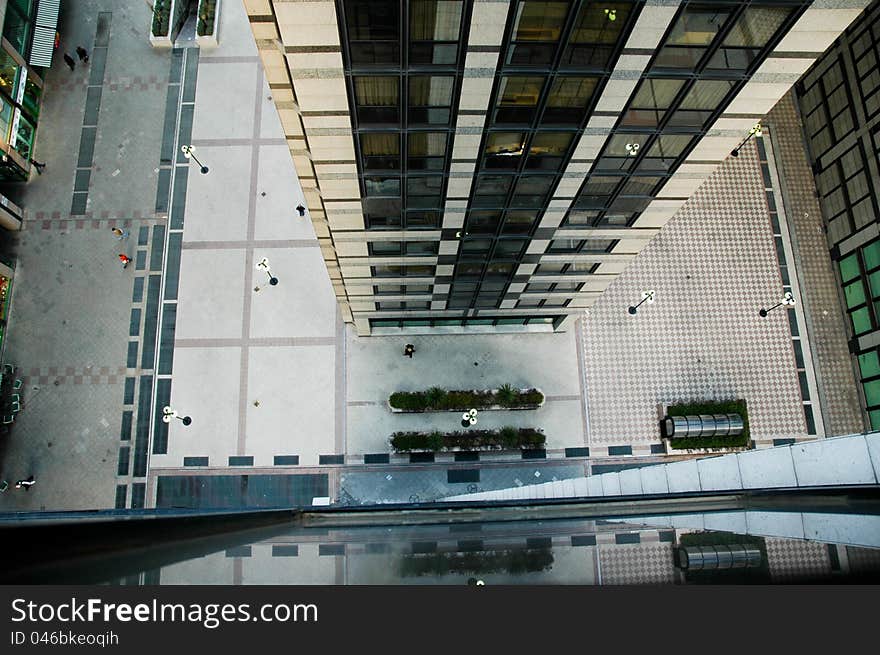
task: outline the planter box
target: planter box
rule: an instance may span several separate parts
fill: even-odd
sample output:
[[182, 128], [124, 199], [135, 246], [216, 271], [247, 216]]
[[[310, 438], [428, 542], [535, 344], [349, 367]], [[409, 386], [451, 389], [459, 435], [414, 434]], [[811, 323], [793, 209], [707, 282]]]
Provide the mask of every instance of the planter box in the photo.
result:
[[[219, 46], [218, 38], [220, 19], [220, 14], [221, 0], [216, 0], [214, 13], [213, 28], [212, 32], [203, 36], [198, 34], [198, 22], [195, 41], [197, 46], [201, 48], [213, 48]], [[206, 0], [200, 0], [197, 15], [201, 17], [202, 7]]]
[[[543, 399], [540, 403], [527, 405], [513, 406], [494, 405], [477, 407], [478, 412], [487, 411], [497, 411], [506, 410], [510, 411], [529, 410], [535, 410], [543, 406], [546, 401], [546, 395], [538, 388], [518, 389], [522, 393], [533, 390], [541, 392]], [[390, 396], [386, 401], [387, 408], [393, 413], [429, 413], [452, 412], [462, 413], [471, 409], [471, 407], [465, 407], [450, 409], [404, 409], [394, 408], [390, 403]], [[471, 389], [473, 390], [453, 390], [456, 391], [465, 391], [473, 393], [497, 392], [499, 389], [479, 390]]]
[[[718, 455], [751, 450], [751, 439], [744, 445], [721, 446], [709, 447], [679, 448], [672, 448], [672, 438], [661, 437], [663, 442], [666, 455]], [[668, 415], [669, 408], [681, 404], [681, 403], [672, 404], [662, 403], [658, 405], [658, 422]], [[746, 429], [748, 429], [747, 416], [747, 412], [744, 399], [735, 401], [724, 401], [724, 403], [742, 403], [741, 414], [745, 423]], [[686, 442], [688, 438], [684, 437], [676, 440], [678, 442]], [[717, 403], [717, 401], [705, 401], [709, 405]], [[748, 439], [749, 435], [746, 431], [746, 436]], [[675, 415], [680, 416], [677, 412]]]
[[150, 19], [149, 34], [149, 39], [152, 46], [158, 48], [172, 48], [179, 28], [179, 23], [177, 15], [180, 9], [187, 0], [172, 0], [170, 5], [168, 34], [164, 36], [157, 36], [153, 34], [153, 19], [152, 14]]

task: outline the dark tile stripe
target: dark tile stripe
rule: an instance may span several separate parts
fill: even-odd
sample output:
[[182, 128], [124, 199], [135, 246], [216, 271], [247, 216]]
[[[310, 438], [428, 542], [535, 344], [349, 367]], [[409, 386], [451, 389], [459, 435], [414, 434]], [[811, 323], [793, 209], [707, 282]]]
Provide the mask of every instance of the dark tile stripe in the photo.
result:
[[115, 509], [124, 509], [126, 504], [127, 494], [127, 485], [121, 484], [116, 486]]
[[161, 275], [150, 275], [148, 284], [146, 304], [146, 308], [142, 346], [141, 368], [146, 369], [152, 369], [154, 366], [158, 316]]
[[161, 272], [164, 253], [165, 235], [165, 225], [155, 225], [153, 228], [151, 248], [150, 249], [150, 271], [155, 272]]
[[176, 309], [177, 305], [174, 303], [164, 303], [163, 307], [160, 337], [159, 354], [158, 373], [162, 375], [171, 375], [173, 366], [173, 356], [176, 322]]
[[186, 61], [185, 65], [186, 69], [184, 82], [183, 97], [183, 102], [194, 102], [196, 90], [197, 72], [199, 57], [199, 50], [196, 48], [187, 48]]
[[144, 374], [140, 379], [140, 389], [137, 414], [134, 458], [133, 467], [133, 476], [138, 477], [144, 477], [146, 473], [148, 454], [151, 398], [153, 386], [153, 376]]
[[126, 364], [127, 368], [137, 368], [138, 341], [130, 341], [128, 344], [127, 360]]
[[119, 448], [118, 459], [118, 467], [117, 474], [121, 476], [128, 475], [129, 469], [130, 446], [123, 446]]
[[146, 485], [143, 483], [136, 483], [132, 485], [132, 501], [131, 505], [132, 509], [142, 509], [145, 505], [145, 497]]
[[142, 302], [143, 298], [144, 286], [144, 277], [139, 276], [134, 279], [132, 299], [132, 303], [138, 303]]
[[170, 205], [170, 192], [171, 172], [171, 168], [160, 168], [158, 175], [158, 179], [155, 209], [156, 213], [167, 213]]
[[183, 229], [184, 225], [184, 212], [189, 169], [185, 166], [177, 166], [175, 170], [170, 219], [170, 229], [175, 230]]
[[158, 379], [156, 382], [156, 401], [152, 453], [155, 454], [167, 454], [168, 436], [168, 425], [163, 420], [163, 414], [162, 409], [170, 403], [171, 383], [171, 379]]
[[130, 441], [131, 437], [133, 417], [133, 412], [129, 410], [123, 411], [121, 430], [120, 435], [120, 439], [124, 441]]
[[124, 385], [124, 405], [131, 405], [134, 403], [135, 387], [135, 378], [126, 378]]
[[178, 290], [180, 262], [182, 247], [182, 233], [177, 232], [169, 234], [168, 248], [165, 275], [165, 287], [164, 300], [176, 300], [178, 296]]

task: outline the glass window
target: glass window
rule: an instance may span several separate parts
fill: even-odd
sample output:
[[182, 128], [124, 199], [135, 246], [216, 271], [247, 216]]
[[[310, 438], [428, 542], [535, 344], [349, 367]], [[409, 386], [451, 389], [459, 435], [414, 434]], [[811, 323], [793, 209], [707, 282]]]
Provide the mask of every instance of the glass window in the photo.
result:
[[547, 252], [577, 252], [580, 248], [582, 244], [582, 241], [577, 239], [557, 239], [551, 241], [548, 248]]
[[649, 139], [649, 135], [637, 134], [627, 134], [614, 134], [608, 141], [603, 156], [624, 157], [634, 157]]
[[22, 103], [23, 108], [30, 116], [36, 120], [39, 116], [40, 104], [40, 99], [42, 94], [42, 90], [29, 76], [26, 81], [25, 86], [25, 90]]
[[392, 133], [363, 133], [359, 134], [364, 169], [395, 170], [400, 169], [400, 137], [398, 132]]
[[404, 242], [405, 251], [407, 255], [436, 255], [438, 251], [439, 242], [435, 241], [412, 241], [408, 242]]
[[445, 155], [447, 135], [441, 132], [431, 132], [427, 133], [410, 133], [408, 136], [408, 154], [411, 156], [418, 156], [441, 157]]
[[383, 301], [376, 303], [377, 309], [379, 311], [400, 310], [404, 308], [404, 303], [398, 302]]
[[461, 20], [462, 4], [461, 0], [411, 0], [409, 8], [410, 22], [410, 39], [414, 41], [458, 41]]
[[30, 42], [30, 36], [32, 27], [29, 20], [30, 16], [30, 7], [32, 3], [28, 0], [17, 2], [13, 0], [8, 4], [3, 25], [3, 36], [10, 42], [14, 49], [25, 57], [29, 56]]
[[516, 264], [504, 262], [489, 262], [486, 268], [486, 275], [488, 276], [495, 277], [508, 276], [512, 274]]
[[0, 89], [4, 92], [11, 98], [15, 98], [16, 94], [17, 82], [21, 69], [11, 55], [0, 47]]
[[565, 272], [567, 274], [577, 275], [590, 274], [594, 271], [598, 264], [594, 262], [573, 262]]
[[496, 256], [505, 257], [509, 257], [518, 256], [526, 246], [527, 242], [526, 240], [518, 239], [501, 239], [496, 242], [495, 253]]
[[867, 405], [872, 406], [880, 404], [880, 380], [868, 382], [863, 385]]
[[543, 118], [543, 122], [548, 123], [578, 124], [583, 120], [597, 83], [597, 79], [589, 77], [572, 77], [557, 77], [551, 88]]
[[428, 75], [418, 75], [409, 77], [409, 100], [410, 106], [450, 106], [452, 99], [454, 78], [450, 76]]
[[531, 142], [530, 148], [529, 152], [530, 156], [564, 156], [568, 149], [573, 139], [573, 133], [561, 132], [540, 132], [535, 134]]
[[402, 248], [402, 243], [398, 241], [378, 241], [369, 243], [369, 251], [371, 255], [379, 256], [400, 255]]
[[346, 0], [345, 10], [350, 41], [362, 40], [366, 41], [375, 40], [394, 40], [398, 39], [399, 23], [398, 13], [399, 3], [395, 0]]
[[566, 265], [564, 264], [539, 264], [535, 272], [536, 274], [541, 275], [561, 275]]
[[531, 282], [525, 287], [525, 292], [549, 292], [554, 285], [551, 283], [539, 283]]
[[519, 2], [514, 25], [514, 40], [521, 41], [558, 41], [568, 10], [568, 4], [564, 2], [544, 2], [532, 0], [528, 0]]
[[522, 155], [523, 151], [525, 136], [524, 132], [492, 132], [487, 136], [485, 153], [489, 155], [510, 155], [508, 156]]
[[858, 356], [859, 366], [862, 379], [863, 378], [874, 377], [872, 376], [880, 375], [880, 360], [877, 351], [872, 351]]
[[584, 4], [576, 20], [570, 41], [572, 43], [591, 43], [614, 44], [623, 28], [630, 9], [630, 3], [611, 2], [599, 3], [590, 2]]
[[495, 115], [495, 122], [500, 124], [509, 123], [531, 123], [535, 115], [535, 111], [544, 83], [545, 78], [541, 77], [513, 76], [506, 76], [501, 78], [499, 85], [497, 108]]
[[762, 49], [772, 38], [791, 12], [793, 8], [780, 6], [751, 6], [746, 8], [739, 19], [732, 27], [723, 43], [724, 46], [730, 46]]
[[400, 58], [398, 45], [399, 35], [399, 3], [395, 0], [345, 0], [345, 13], [350, 45], [350, 54], [353, 65], [398, 64]]
[[844, 293], [847, 307], [852, 308], [864, 304], [866, 300], [863, 283], [859, 280], [858, 280], [844, 287]]
[[871, 330], [871, 323], [869, 311], [866, 306], [864, 308], [853, 311], [850, 315], [852, 321], [854, 333], [858, 335]]
[[15, 148], [23, 158], [27, 160], [31, 157], [31, 150], [35, 133], [35, 128], [25, 117], [20, 115], [16, 137]]
[[441, 215], [439, 211], [414, 211], [406, 213], [406, 225], [407, 229], [421, 229], [436, 228], [440, 226]]
[[647, 156], [656, 158], [673, 159], [679, 156], [690, 144], [694, 138], [692, 135], [675, 135], [661, 134], [656, 140], [648, 152]]
[[389, 178], [372, 177], [364, 179], [367, 195], [380, 196], [400, 196], [400, 178]]
[[581, 248], [581, 252], [608, 252], [616, 242], [616, 240], [604, 239], [586, 239]]
[[876, 271], [876, 272], [869, 274], [868, 278], [872, 297], [880, 297], [880, 271]]
[[880, 241], [875, 241], [875, 242], [866, 246], [861, 249], [864, 265], [866, 270], [871, 270], [880, 265]]
[[356, 103], [360, 106], [397, 106], [399, 102], [399, 78], [390, 76], [353, 76]]
[[468, 239], [461, 242], [461, 252], [468, 254], [486, 254], [490, 251], [492, 243], [491, 239]]
[[685, 80], [663, 79], [652, 78], [643, 80], [635, 94], [628, 110], [622, 120], [621, 125], [641, 127], [657, 127], [685, 83]]
[[654, 63], [656, 67], [691, 69], [695, 68], [705, 53], [708, 46], [719, 33], [729, 16], [732, 8], [721, 5], [689, 5], [681, 14]]
[[653, 176], [634, 176], [629, 178], [621, 190], [621, 195], [651, 195], [653, 190], [664, 178]]
[[543, 303], [543, 299], [538, 297], [531, 298], [533, 297], [524, 296], [519, 299], [517, 303], [517, 308], [524, 307], [539, 307]]
[[839, 262], [839, 266], [841, 274], [842, 280], [846, 282], [859, 276], [860, 271], [857, 259], [855, 254], [851, 254]]
[[5, 143], [9, 143], [9, 135], [11, 120], [12, 122], [13, 107], [5, 98], [0, 98], [0, 138]]
[[689, 127], [702, 128], [711, 118], [714, 112], [723, 108], [726, 95], [737, 85], [735, 81], [715, 80], [697, 80], [685, 96], [677, 111], [670, 117], [668, 125], [678, 127]]
[[496, 231], [501, 218], [501, 211], [471, 211], [467, 220], [467, 232], [478, 234], [493, 233]]
[[503, 232], [507, 234], [524, 234], [529, 232], [537, 217], [536, 212], [530, 211], [510, 211], [506, 214]]
[[557, 282], [554, 286], [554, 291], [558, 292], [561, 291], [577, 291], [583, 287], [584, 283], [580, 282]]

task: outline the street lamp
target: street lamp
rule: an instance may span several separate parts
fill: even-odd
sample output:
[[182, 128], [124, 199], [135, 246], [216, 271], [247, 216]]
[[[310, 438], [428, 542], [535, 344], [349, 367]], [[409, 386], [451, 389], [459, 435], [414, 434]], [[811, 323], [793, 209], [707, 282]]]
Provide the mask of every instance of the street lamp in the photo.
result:
[[759, 315], [762, 317], [766, 317], [769, 312], [783, 305], [788, 306], [792, 306], [795, 304], [795, 300], [791, 291], [787, 291], [784, 295], [783, 300], [775, 305], [769, 309], [760, 308]]
[[462, 415], [462, 419], [461, 423], [462, 427], [469, 427], [475, 425], [477, 422], [477, 409], [471, 409]]
[[274, 277], [271, 273], [268, 260], [265, 256], [257, 263], [256, 267], [258, 270], [262, 270], [268, 274], [269, 280], [270, 285], [274, 286], [278, 284], [278, 278]]
[[162, 419], [165, 424], [170, 423], [171, 419], [174, 418], [181, 420], [184, 426], [188, 426], [193, 422], [190, 416], [181, 417], [178, 412], [174, 410], [169, 406], [165, 406], [163, 409], [163, 419]]
[[209, 172], [209, 168], [201, 163], [196, 157], [193, 153], [194, 149], [193, 145], [182, 145], [181, 150], [186, 158], [194, 160], [200, 167], [200, 171], [202, 174], [206, 174]]
[[748, 135], [735, 149], [731, 151], [731, 155], [738, 158], [739, 150], [754, 136], [762, 136], [762, 128], [760, 123], [756, 123], [750, 130]]
[[654, 302], [654, 296], [655, 292], [653, 290], [649, 290], [642, 293], [642, 300], [638, 304], [634, 306], [630, 306], [627, 311], [631, 315], [635, 315], [639, 306], [641, 306], [646, 300], [649, 304]]

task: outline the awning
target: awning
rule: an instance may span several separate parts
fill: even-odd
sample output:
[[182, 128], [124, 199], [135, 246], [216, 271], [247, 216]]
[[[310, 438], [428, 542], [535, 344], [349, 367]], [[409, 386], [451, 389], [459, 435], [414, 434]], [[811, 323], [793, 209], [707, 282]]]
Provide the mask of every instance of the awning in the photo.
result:
[[35, 24], [34, 35], [29, 62], [30, 66], [51, 67], [54, 49], [60, 4], [60, 0], [39, 0]]

